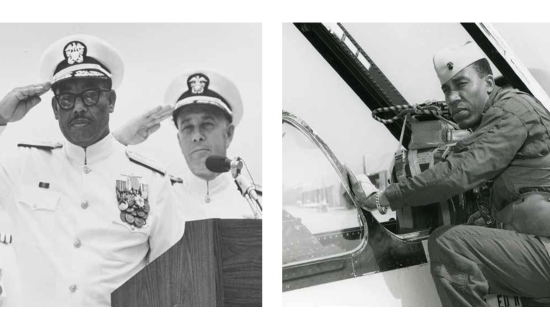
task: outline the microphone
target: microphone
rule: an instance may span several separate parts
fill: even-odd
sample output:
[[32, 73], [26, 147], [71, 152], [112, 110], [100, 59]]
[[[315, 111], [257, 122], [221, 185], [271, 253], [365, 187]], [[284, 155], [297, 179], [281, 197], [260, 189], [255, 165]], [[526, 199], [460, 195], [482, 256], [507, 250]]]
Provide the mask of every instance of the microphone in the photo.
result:
[[212, 172], [217, 173], [222, 173], [230, 171], [233, 168], [240, 170], [243, 168], [243, 163], [240, 158], [230, 159], [226, 157], [222, 156], [213, 155], [206, 158], [205, 163], [206, 168]]

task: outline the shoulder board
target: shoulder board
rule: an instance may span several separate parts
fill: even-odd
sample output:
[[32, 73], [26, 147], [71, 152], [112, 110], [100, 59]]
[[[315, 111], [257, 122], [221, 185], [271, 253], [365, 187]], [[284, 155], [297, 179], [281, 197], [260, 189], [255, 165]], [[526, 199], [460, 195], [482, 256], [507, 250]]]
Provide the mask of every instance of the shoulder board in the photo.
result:
[[38, 141], [40, 142], [25, 143], [21, 143], [17, 144], [18, 147], [22, 147], [35, 148], [50, 151], [54, 149], [61, 148], [64, 144], [60, 142], [48, 141]]
[[255, 189], [258, 195], [262, 196], [263, 188], [261, 184], [255, 184]]
[[170, 180], [172, 185], [179, 184], [183, 184], [183, 179], [172, 175], [169, 175]]
[[0, 232], [0, 244], [4, 244], [9, 245], [11, 244], [13, 240], [13, 236], [10, 234], [8, 234]]
[[166, 170], [161, 166], [152, 160], [142, 155], [138, 154], [131, 150], [126, 150], [126, 155], [128, 156], [129, 160], [135, 163], [147, 168], [164, 176], [166, 175]]

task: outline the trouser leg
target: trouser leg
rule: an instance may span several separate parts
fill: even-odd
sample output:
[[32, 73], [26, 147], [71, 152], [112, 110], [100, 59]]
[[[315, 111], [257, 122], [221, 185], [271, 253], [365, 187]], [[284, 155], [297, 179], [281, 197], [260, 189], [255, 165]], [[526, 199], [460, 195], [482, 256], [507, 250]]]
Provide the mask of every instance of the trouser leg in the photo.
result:
[[515, 233], [511, 231], [461, 225], [450, 227], [442, 227], [435, 231], [431, 236], [428, 243], [432, 275], [443, 306], [487, 306], [484, 298], [488, 293], [497, 294], [514, 295], [537, 298], [544, 297], [550, 297], [550, 258], [545, 247], [535, 236]]

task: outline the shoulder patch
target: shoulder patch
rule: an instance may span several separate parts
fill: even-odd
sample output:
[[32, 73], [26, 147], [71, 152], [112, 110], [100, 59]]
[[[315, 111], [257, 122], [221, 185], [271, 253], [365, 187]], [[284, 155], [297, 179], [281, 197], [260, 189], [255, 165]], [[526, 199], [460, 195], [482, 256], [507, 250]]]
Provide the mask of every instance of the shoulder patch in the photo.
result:
[[169, 175], [170, 180], [172, 185], [179, 184], [183, 184], [183, 180], [182, 178], [171, 175]]
[[133, 162], [147, 168], [164, 176], [166, 175], [166, 170], [161, 166], [157, 163], [150, 159], [131, 150], [126, 149], [126, 153], [127, 157]]
[[10, 234], [0, 232], [0, 244], [4, 244], [9, 245], [11, 244], [13, 240], [13, 236]]
[[43, 150], [52, 151], [50, 150], [57, 149], [63, 147], [63, 143], [59, 142], [51, 141], [37, 141], [39, 142], [25, 143], [21, 143], [17, 144], [18, 147], [22, 147], [35, 148]]

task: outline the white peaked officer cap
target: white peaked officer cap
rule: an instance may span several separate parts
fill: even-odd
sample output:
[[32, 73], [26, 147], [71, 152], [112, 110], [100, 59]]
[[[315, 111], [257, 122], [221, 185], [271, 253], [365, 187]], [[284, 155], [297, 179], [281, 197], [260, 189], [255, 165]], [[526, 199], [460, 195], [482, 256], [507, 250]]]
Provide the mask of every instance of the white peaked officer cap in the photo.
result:
[[441, 50], [436, 53], [433, 58], [434, 67], [441, 84], [442, 86], [458, 73], [471, 64], [481, 59], [486, 59], [485, 55], [475, 43], [470, 41], [461, 46], [452, 46]]
[[113, 89], [119, 88], [124, 72], [124, 65], [121, 56], [115, 48], [100, 38], [88, 35], [73, 35], [62, 38], [51, 45], [43, 54], [40, 64], [40, 77], [44, 80], [50, 81], [53, 84], [67, 79], [76, 78], [93, 78], [111, 80]]
[[175, 123], [177, 115], [180, 111], [185, 111], [186, 106], [193, 104], [209, 104], [217, 107], [222, 111], [229, 116], [233, 125], [237, 126], [241, 119], [243, 114], [243, 106], [240, 94], [235, 84], [223, 75], [209, 70], [192, 70], [181, 74], [172, 81], [167, 90], [165, 96], [165, 102], [174, 106], [173, 118]]

